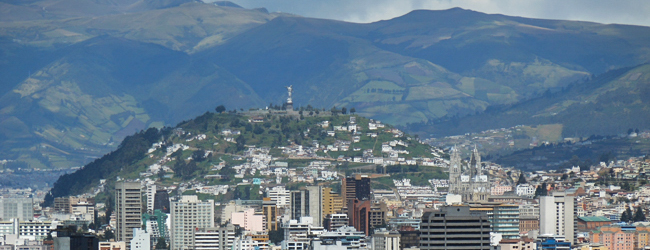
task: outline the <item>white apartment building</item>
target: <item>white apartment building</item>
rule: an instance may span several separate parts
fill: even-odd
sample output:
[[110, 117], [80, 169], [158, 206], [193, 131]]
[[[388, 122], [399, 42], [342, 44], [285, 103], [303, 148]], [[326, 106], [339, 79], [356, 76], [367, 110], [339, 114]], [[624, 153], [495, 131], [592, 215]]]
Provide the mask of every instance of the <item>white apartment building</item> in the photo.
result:
[[179, 201], [173, 202], [171, 204], [171, 250], [188, 249], [192, 249], [195, 243], [193, 231], [197, 228], [210, 228], [214, 227], [214, 200], [202, 201], [195, 195], [183, 195]]
[[540, 212], [540, 235], [560, 235], [565, 236], [566, 240], [575, 245], [576, 236], [577, 218], [576, 214], [577, 212], [575, 197], [565, 193], [566, 192], [555, 192], [550, 196], [546, 196], [540, 197], [539, 214]]
[[230, 250], [234, 244], [235, 240], [235, 228], [232, 224], [228, 224], [228, 225], [224, 227], [212, 228], [202, 228], [194, 232], [194, 250]]
[[291, 193], [288, 189], [287, 191], [284, 186], [277, 186], [268, 190], [267, 193], [268, 196], [271, 200], [272, 201], [276, 202], [276, 206], [279, 208], [287, 208], [289, 207], [291, 203], [290, 199], [291, 195]]

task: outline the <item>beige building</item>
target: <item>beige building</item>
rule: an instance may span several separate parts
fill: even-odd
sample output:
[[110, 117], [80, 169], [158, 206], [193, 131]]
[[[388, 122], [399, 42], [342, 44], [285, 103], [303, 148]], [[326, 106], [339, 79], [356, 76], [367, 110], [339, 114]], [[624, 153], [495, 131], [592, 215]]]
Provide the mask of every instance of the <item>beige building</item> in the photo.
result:
[[327, 217], [327, 215], [332, 214], [336, 214], [340, 213], [343, 207], [343, 198], [342, 196], [338, 194], [333, 192], [331, 188], [327, 187], [329, 188], [323, 188], [323, 195], [322, 199], [323, 209], [323, 218]]
[[142, 207], [141, 186], [139, 182], [130, 182], [120, 181], [115, 184], [115, 204], [116, 226], [115, 235], [116, 241], [126, 241], [127, 249], [131, 240], [134, 236], [133, 231], [134, 228], [141, 228], [142, 224]]
[[99, 242], [99, 250], [126, 250], [126, 242], [121, 241], [117, 242], [111, 241], [113, 242]]

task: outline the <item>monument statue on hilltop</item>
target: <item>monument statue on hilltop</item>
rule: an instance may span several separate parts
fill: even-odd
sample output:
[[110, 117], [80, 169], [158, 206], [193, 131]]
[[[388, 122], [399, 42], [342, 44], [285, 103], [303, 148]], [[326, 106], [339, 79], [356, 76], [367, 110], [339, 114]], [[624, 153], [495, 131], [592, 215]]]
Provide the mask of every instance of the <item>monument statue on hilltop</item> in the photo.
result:
[[286, 106], [286, 110], [290, 110], [293, 111], [292, 93], [293, 91], [292, 85], [288, 85], [290, 86], [286, 86], [288, 92], [288, 96]]

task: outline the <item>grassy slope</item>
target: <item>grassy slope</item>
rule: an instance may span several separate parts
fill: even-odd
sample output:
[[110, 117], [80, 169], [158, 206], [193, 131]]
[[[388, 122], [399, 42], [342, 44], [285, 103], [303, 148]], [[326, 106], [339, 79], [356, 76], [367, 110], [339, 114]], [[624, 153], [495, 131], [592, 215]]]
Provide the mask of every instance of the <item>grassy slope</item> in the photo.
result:
[[437, 135], [448, 135], [459, 134], [471, 131], [480, 131], [495, 128], [511, 127], [521, 124], [529, 125], [548, 124], [562, 124], [562, 137], [588, 137], [592, 135], [607, 135], [623, 133], [630, 128], [650, 128], [650, 118], [644, 115], [650, 107], [650, 65], [641, 65], [637, 67], [618, 70], [604, 74], [588, 82], [574, 86], [559, 93], [549, 94], [542, 97], [518, 104], [497, 109], [478, 115], [461, 118], [444, 120], [428, 125], [421, 125], [411, 126], [412, 130], [423, 129], [427, 133]]

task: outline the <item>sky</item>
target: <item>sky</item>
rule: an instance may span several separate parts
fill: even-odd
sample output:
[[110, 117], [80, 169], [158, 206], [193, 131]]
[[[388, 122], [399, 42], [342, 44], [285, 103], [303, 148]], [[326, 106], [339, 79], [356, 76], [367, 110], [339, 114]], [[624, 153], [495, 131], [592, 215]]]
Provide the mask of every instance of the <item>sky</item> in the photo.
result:
[[256, 8], [263, 7], [272, 12], [284, 12], [309, 17], [323, 18], [364, 23], [389, 19], [403, 15], [413, 10], [420, 9], [438, 10], [459, 7], [491, 14], [501, 14], [534, 18], [573, 20], [589, 21], [610, 24], [608, 23], [628, 24], [650, 26], [650, 1], [646, 0], [229, 0], [246, 8]]

